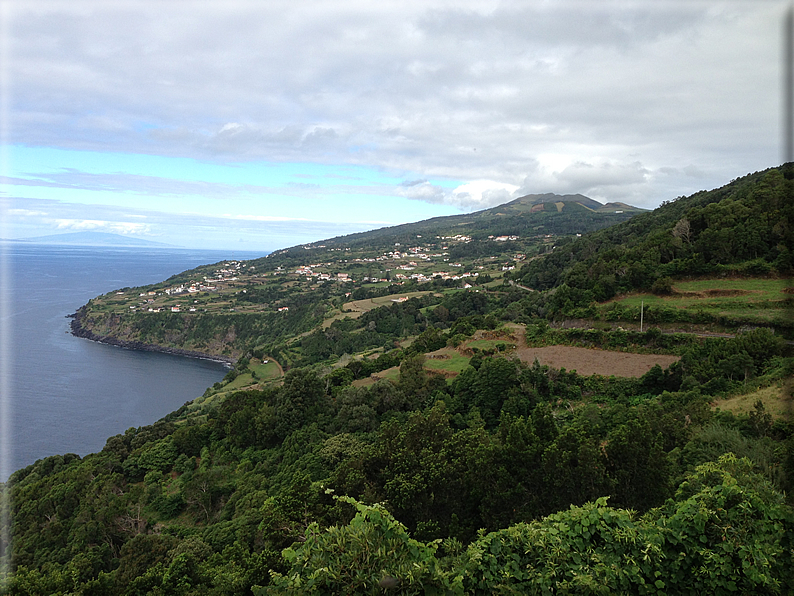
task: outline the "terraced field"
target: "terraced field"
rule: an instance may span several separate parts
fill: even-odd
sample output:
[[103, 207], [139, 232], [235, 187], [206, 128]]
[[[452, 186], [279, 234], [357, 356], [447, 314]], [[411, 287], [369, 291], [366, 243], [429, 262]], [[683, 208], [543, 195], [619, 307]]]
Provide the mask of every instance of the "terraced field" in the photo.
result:
[[791, 320], [790, 301], [793, 297], [790, 283], [782, 279], [741, 278], [743, 279], [712, 279], [678, 282], [673, 285], [674, 293], [668, 296], [660, 296], [648, 293], [639, 293], [619, 297], [606, 303], [606, 308], [613, 304], [619, 304], [624, 307], [639, 309], [642, 303], [646, 309], [670, 308], [695, 312], [703, 312], [714, 316], [727, 318], [737, 324], [785, 324]]
[[525, 347], [517, 349], [516, 354], [523, 362], [533, 363], [537, 359], [540, 364], [559, 369], [564, 368], [569, 371], [576, 371], [579, 375], [588, 376], [595, 374], [605, 376], [628, 377], [641, 377], [657, 364], [664, 369], [680, 359], [678, 356], [653, 354], [639, 354], [559, 345], [542, 347]]

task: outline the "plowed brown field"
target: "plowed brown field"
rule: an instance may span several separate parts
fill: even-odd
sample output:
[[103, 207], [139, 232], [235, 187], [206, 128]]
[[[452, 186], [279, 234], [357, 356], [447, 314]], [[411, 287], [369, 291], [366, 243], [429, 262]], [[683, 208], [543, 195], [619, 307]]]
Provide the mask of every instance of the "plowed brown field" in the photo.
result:
[[680, 359], [678, 356], [666, 355], [652, 355], [605, 351], [605, 350], [557, 345], [544, 347], [521, 347], [516, 350], [515, 355], [525, 362], [532, 364], [536, 358], [541, 365], [547, 365], [554, 368], [564, 368], [569, 371], [575, 370], [579, 375], [588, 376], [595, 374], [606, 376], [635, 377], [640, 377], [651, 369], [657, 363], [664, 369]]

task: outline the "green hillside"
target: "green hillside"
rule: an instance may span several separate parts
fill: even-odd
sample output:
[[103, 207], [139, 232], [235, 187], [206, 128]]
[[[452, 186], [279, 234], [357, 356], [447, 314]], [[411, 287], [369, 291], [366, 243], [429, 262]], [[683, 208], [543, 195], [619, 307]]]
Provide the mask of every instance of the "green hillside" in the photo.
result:
[[[285, 249], [253, 261], [220, 263], [189, 270], [153, 286], [120, 289], [94, 299], [76, 313], [74, 329], [78, 335], [129, 347], [155, 347], [180, 353], [199, 353], [234, 361], [257, 347], [281, 354], [288, 364], [309, 364], [291, 340], [344, 313], [345, 294], [353, 294], [353, 299], [422, 289], [446, 292], [467, 285], [481, 285], [498, 278], [517, 264], [549, 250], [560, 238], [628, 219], [635, 212], [599, 214], [590, 209], [601, 204], [580, 195], [562, 196], [548, 194], [523, 197], [499, 207], [466, 215], [439, 218]], [[390, 336], [361, 334], [354, 342], [358, 348], [377, 348], [394, 339]], [[341, 282], [340, 273], [348, 277]]]
[[794, 490], [793, 364], [787, 276], [791, 272], [791, 163], [633, 215], [616, 204], [596, 208], [584, 197], [529, 196], [490, 210], [295, 246], [254, 261], [225, 261], [187, 271], [149, 287], [121, 288], [95, 298], [76, 313], [74, 331], [98, 340], [223, 356], [236, 363], [225, 379], [162, 420], [109, 438], [101, 453], [53, 455], [14, 473], [3, 489], [11, 519], [0, 539], [0, 593], [129, 595], [344, 594], [793, 594]]
[[669, 285], [665, 279], [713, 275], [790, 275], [794, 262], [792, 258], [794, 197], [794, 165], [786, 164], [780, 168], [749, 175], [713, 191], [704, 191], [666, 203], [652, 212], [638, 215], [626, 223], [559, 245], [553, 254], [523, 266], [516, 278], [533, 289], [543, 290], [563, 285], [585, 291], [580, 301], [604, 301], [619, 293], [656, 287], [662, 290]]
[[[365, 247], [369, 249], [377, 249], [394, 242], [414, 242], [417, 235], [425, 236], [465, 234], [479, 241], [490, 235], [522, 235], [527, 245], [532, 237], [540, 235], [567, 235], [592, 231], [624, 221], [645, 210], [629, 206], [612, 208], [582, 195], [559, 195], [548, 193], [524, 196], [502, 205], [468, 214], [433, 218], [417, 222], [334, 238], [302, 247], [310, 249], [319, 245], [330, 246]], [[299, 246], [286, 252], [300, 250]]]

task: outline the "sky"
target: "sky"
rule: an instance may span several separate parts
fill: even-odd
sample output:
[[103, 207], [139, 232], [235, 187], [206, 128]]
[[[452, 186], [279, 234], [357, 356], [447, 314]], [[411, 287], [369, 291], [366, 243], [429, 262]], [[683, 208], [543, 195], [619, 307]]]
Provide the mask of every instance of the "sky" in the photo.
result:
[[20, 238], [87, 230], [110, 232], [191, 248], [267, 251], [357, 231], [488, 208], [529, 193], [580, 193], [602, 202], [621, 201], [646, 208], [701, 190], [716, 188], [748, 173], [779, 165], [782, 160], [782, 18], [789, 3], [772, 0], [685, 1], [439, 0], [97, 1], [0, 0], [1, 238]]

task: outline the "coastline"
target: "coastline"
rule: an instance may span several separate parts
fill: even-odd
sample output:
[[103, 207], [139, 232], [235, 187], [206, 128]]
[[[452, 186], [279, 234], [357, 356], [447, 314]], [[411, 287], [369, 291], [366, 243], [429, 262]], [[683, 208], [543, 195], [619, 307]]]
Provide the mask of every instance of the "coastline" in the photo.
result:
[[136, 341], [123, 340], [110, 336], [100, 336], [82, 326], [82, 319], [84, 312], [84, 306], [66, 317], [71, 318], [70, 331], [73, 336], [104, 344], [133, 350], [162, 353], [218, 362], [232, 368], [237, 361], [231, 358], [178, 348], [172, 348]]

